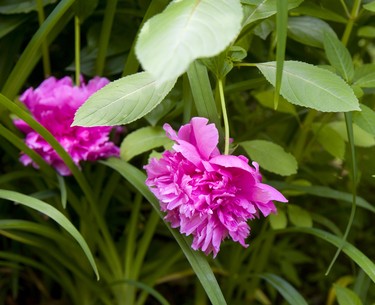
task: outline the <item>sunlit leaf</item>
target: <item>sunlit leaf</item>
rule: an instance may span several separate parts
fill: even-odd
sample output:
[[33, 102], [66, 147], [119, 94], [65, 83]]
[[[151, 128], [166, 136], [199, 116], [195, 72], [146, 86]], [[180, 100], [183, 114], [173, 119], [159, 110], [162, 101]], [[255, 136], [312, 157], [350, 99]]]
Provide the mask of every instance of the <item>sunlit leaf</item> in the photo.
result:
[[[294, 61], [285, 61], [284, 65], [283, 76], [281, 87], [281, 95], [289, 101], [294, 104], [315, 109], [324, 112], [343, 112], [356, 110], [360, 110], [358, 101], [351, 88], [347, 83], [338, 76], [331, 72], [306, 63]], [[275, 80], [276, 66], [275, 62], [269, 62], [265, 63], [260, 63], [256, 65], [271, 84], [275, 86]]]
[[[375, 145], [375, 137], [371, 134], [370, 134], [355, 124], [353, 124], [354, 142], [355, 146], [364, 147], [371, 147]], [[346, 129], [346, 126], [344, 121], [335, 121], [337, 122], [333, 122], [329, 123], [329, 126], [333, 129], [339, 134], [341, 138], [348, 142], [348, 137]]]
[[129, 161], [131, 159], [135, 156], [139, 155], [145, 152], [161, 146], [167, 145], [171, 140], [167, 137], [165, 132], [162, 128], [158, 127], [152, 127], [148, 127], [140, 128], [126, 136], [121, 145], [121, 151], [120, 155], [125, 161]]
[[292, 224], [299, 227], [312, 227], [313, 223], [312, 222], [312, 218], [309, 212], [298, 206], [289, 204], [288, 206], [287, 204], [287, 209], [289, 218]]
[[354, 75], [354, 67], [351, 56], [348, 50], [342, 43], [335, 34], [332, 34], [330, 30], [324, 33], [324, 40], [323, 38], [324, 47], [327, 57], [330, 63], [348, 83], [351, 81]]
[[375, 135], [375, 111], [363, 104], [361, 104], [360, 107], [362, 111], [360, 112], [355, 112], [353, 115], [353, 122], [365, 131], [373, 135]]
[[253, 140], [239, 143], [245, 150], [252, 160], [259, 163], [260, 167], [265, 169], [271, 172], [284, 176], [295, 174], [297, 171], [298, 165], [296, 160], [292, 154], [285, 152], [283, 148], [275, 143], [263, 140]]
[[162, 13], [155, 16], [148, 20], [143, 26], [138, 39], [136, 47], [136, 54], [144, 69], [163, 81], [177, 78], [179, 76], [187, 70], [191, 62], [200, 57], [210, 57], [218, 54], [224, 50], [236, 37], [240, 31], [242, 16], [242, 8], [239, 0], [230, 1], [220, 0], [186, 0], [182, 1], [173, 1]]
[[345, 287], [343, 287], [339, 285], [335, 285], [335, 290], [337, 297], [337, 298], [339, 305], [362, 305], [362, 303], [359, 297], [351, 290]]
[[316, 136], [317, 141], [323, 146], [323, 148], [333, 156], [340, 159], [344, 159], [345, 153], [345, 142], [336, 131], [327, 125], [322, 125], [318, 123], [312, 125], [312, 129]]
[[369, 11], [374, 12], [375, 12], [375, 1], [373, 1], [369, 3], [363, 5], [363, 9], [364, 8]]
[[161, 82], [147, 72], [143, 72], [131, 75], [110, 83], [100, 90], [96, 92], [80, 107], [76, 113], [73, 125], [88, 126], [109, 126], [126, 124], [136, 120], [148, 113], [160, 103], [173, 87], [176, 81], [175, 79], [167, 82]]

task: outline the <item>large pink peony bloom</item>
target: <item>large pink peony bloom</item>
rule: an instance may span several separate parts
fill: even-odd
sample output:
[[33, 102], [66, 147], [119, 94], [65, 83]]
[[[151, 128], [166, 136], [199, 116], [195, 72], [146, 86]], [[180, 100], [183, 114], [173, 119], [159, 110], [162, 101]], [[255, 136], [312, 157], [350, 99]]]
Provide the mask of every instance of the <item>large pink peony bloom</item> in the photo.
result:
[[[80, 106], [95, 92], [104, 86], [109, 82], [106, 78], [101, 78], [97, 77], [89, 81], [88, 84], [83, 83], [78, 87], [73, 85], [73, 80], [69, 77], [65, 77], [59, 80], [53, 77], [48, 77], [37, 89], [29, 88], [21, 95], [20, 99], [27, 107], [36, 120], [53, 134], [56, 139], [70, 155], [78, 166], [80, 161], [92, 161], [102, 158], [119, 155], [119, 149], [114, 143], [109, 141], [109, 137], [112, 127], [71, 127], [75, 113]], [[16, 119], [14, 122], [17, 128], [26, 134], [25, 142], [32, 149], [41, 155], [47, 163], [51, 165], [62, 175], [70, 175], [70, 170], [58, 155], [54, 149], [36, 132], [32, 129], [22, 120]], [[24, 165], [28, 165], [32, 164], [37, 167], [28, 155], [24, 154], [19, 159]]]
[[218, 132], [214, 124], [208, 124], [208, 119], [196, 117], [192, 119], [190, 123], [181, 127], [177, 134], [168, 124], [163, 125], [167, 133], [174, 142], [173, 150], [164, 152], [161, 159], [152, 158], [149, 164], [145, 166], [148, 177], [145, 183], [160, 201], [161, 210], [166, 212], [166, 220], [170, 222], [173, 228], [179, 227], [182, 234], [193, 235], [192, 249], [201, 249], [207, 255], [213, 251], [214, 258], [219, 251], [221, 242], [228, 236], [246, 248], [245, 239], [250, 235], [250, 228], [246, 221], [262, 214], [266, 216], [277, 211], [273, 201], [287, 202], [284, 196], [271, 186], [261, 183], [261, 176], [257, 162], [253, 162], [254, 169], [248, 163], [248, 159], [243, 156], [221, 155], [217, 147], [218, 141]]

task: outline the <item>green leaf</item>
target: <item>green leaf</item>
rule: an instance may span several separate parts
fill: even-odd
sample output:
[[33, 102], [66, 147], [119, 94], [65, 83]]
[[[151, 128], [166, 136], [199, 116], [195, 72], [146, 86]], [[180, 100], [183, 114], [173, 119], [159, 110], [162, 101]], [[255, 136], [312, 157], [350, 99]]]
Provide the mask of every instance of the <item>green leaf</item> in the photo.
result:
[[303, 44], [314, 47], [323, 48], [323, 38], [325, 32], [330, 32], [333, 34], [335, 34], [331, 28], [328, 23], [320, 19], [308, 16], [302, 16], [300, 17], [290, 17], [288, 23], [288, 36], [293, 39]]
[[354, 78], [354, 82], [353, 84], [358, 86], [362, 88], [375, 88], [375, 64], [365, 64], [356, 69]]
[[76, 16], [78, 16], [80, 23], [83, 23], [84, 20], [92, 14], [97, 6], [99, 1], [97, 0], [76, 0], [74, 6], [74, 8]]
[[[353, 198], [352, 194], [340, 191], [335, 190], [331, 188], [323, 186], [317, 186], [315, 185], [311, 186], [307, 186], [299, 184], [294, 184], [277, 181], [267, 182], [279, 190], [287, 191], [290, 190], [301, 192], [319, 197], [335, 199], [336, 200], [343, 201], [348, 203], [352, 203], [352, 198]], [[371, 205], [368, 201], [357, 195], [356, 201], [358, 206], [366, 209], [371, 212], [375, 213], [375, 207]]]
[[202, 57], [210, 57], [218, 54], [224, 50], [236, 37], [240, 31], [242, 18], [243, 14], [241, 5], [239, 0], [230, 1], [220, 0], [185, 0], [183, 1], [173, 1], [162, 13], [155, 16], [148, 20], [143, 26], [138, 39], [136, 47], [136, 54], [144, 69], [163, 81], [177, 78], [187, 70], [190, 64], [196, 59]]
[[[273, 99], [274, 91], [272, 90], [263, 90], [255, 93], [255, 97], [262, 106], [272, 109], [274, 109]], [[295, 116], [297, 116], [297, 112], [295, 107], [294, 105], [290, 103], [282, 97], [279, 98], [279, 103], [277, 109], [274, 111], [277, 111], [283, 113], [291, 114]]]
[[[353, 124], [354, 142], [355, 146], [364, 147], [371, 147], [375, 145], [375, 139], [373, 135], [367, 132], [355, 124]], [[333, 122], [329, 123], [329, 126], [333, 129], [339, 134], [341, 138], [348, 142], [348, 137], [346, 129], [346, 126], [344, 121], [335, 121], [337, 122]]]
[[24, 22], [27, 20], [27, 17], [26, 17], [22, 15], [18, 15], [14, 16], [2, 16], [0, 20], [0, 38], [1, 38], [11, 32], [18, 27]]
[[289, 218], [292, 224], [299, 227], [312, 227], [313, 225], [312, 218], [309, 212], [305, 210], [298, 206], [293, 205], [289, 204], [291, 205], [287, 205], [287, 209]]
[[213, 305], [225, 305], [227, 304], [213, 272], [204, 255], [198, 251], [194, 251], [191, 247], [191, 239], [181, 234], [176, 230], [171, 228], [169, 224], [165, 222], [164, 215], [160, 210], [159, 202], [147, 187], [145, 183], [146, 176], [140, 170], [128, 163], [120, 159], [114, 158], [110, 158], [109, 160], [101, 162], [118, 171], [128, 182], [129, 182], [148, 200], [165, 224], [181, 248], [185, 256], [191, 265], [200, 282], [205, 290], [210, 300]]
[[351, 290], [345, 287], [343, 287], [339, 285], [334, 285], [337, 298], [339, 305], [362, 305], [362, 303], [359, 297]]
[[316, 136], [317, 141], [323, 146], [323, 148], [333, 156], [342, 160], [344, 159], [345, 153], [345, 142], [336, 131], [327, 125], [323, 125], [318, 123], [312, 125], [312, 129]]
[[284, 176], [295, 174], [297, 171], [298, 165], [296, 160], [292, 154], [285, 152], [283, 148], [275, 143], [263, 140], [253, 140], [239, 143], [245, 150], [252, 160], [258, 162], [261, 167], [271, 172]]
[[165, 97], [174, 86], [176, 79], [168, 82], [162, 82], [156, 79], [148, 72], [142, 72], [136, 74], [130, 75], [110, 83], [106, 86], [92, 95], [77, 111], [74, 119], [73, 126], [109, 126], [127, 124], [140, 118], [156, 107]]
[[323, 10], [322, 7], [312, 2], [308, 2], [304, 1], [298, 8], [293, 9], [292, 13], [293, 13], [301, 15], [305, 15], [315, 17], [317, 18], [346, 24], [348, 21], [344, 17], [337, 13], [326, 8], [326, 6]]
[[86, 242], [82, 236], [79, 232], [67, 218], [60, 212], [56, 209], [50, 205], [44, 202], [30, 196], [25, 195], [17, 192], [5, 190], [0, 190], [0, 198], [8, 200], [19, 203], [35, 210], [47, 216], [52, 219], [56, 222], [68, 232], [79, 244], [84, 252], [92, 267], [98, 279], [99, 279], [99, 275], [97, 267], [94, 259]]
[[343, 44], [337, 37], [337, 36], [330, 31], [326, 31], [324, 34], [324, 40], [323, 38], [324, 47], [327, 57], [330, 63], [339, 73], [347, 82], [351, 82], [354, 75], [354, 67], [351, 55], [347, 49]]
[[278, 209], [277, 214], [270, 214], [269, 217], [271, 227], [275, 230], [278, 229], [282, 229], [286, 228], [287, 224], [287, 219], [286, 215], [284, 211], [280, 209]]
[[363, 4], [363, 8], [364, 8], [369, 11], [374, 12], [375, 12], [375, 1], [373, 1], [371, 2], [364, 5]]
[[[245, 17], [243, 23], [243, 27], [258, 20], [267, 18], [277, 13], [277, 4], [276, 0], [242, 0], [242, 3], [245, 4]], [[304, 0], [288, 0], [288, 10], [298, 7]]]
[[[36, 1], [24, 0], [5, 0], [1, 1], [0, 9], [0, 13], [3, 14], [15, 14], [28, 13], [32, 11], [36, 11], [37, 9]], [[43, 5], [51, 4], [57, 2], [57, 0], [43, 0]]]
[[[374, 283], [375, 281], [375, 263], [371, 260], [354, 246], [346, 241], [345, 242], [342, 251], [347, 255], [371, 278]], [[300, 227], [296, 228], [289, 228], [278, 231], [281, 233], [291, 232], [298, 233], [304, 233], [313, 235], [322, 239], [332, 244], [336, 247], [340, 247], [343, 242], [342, 238], [336, 236], [328, 232], [319, 229], [311, 228], [305, 228]]]
[[357, 34], [360, 37], [371, 38], [375, 38], [375, 27], [373, 26], [363, 26], [358, 29]]
[[158, 127], [152, 127], [150, 126], [148, 127], [141, 128], [133, 132], [126, 136], [121, 145], [121, 151], [120, 155], [125, 161], [129, 161], [135, 156], [139, 155], [149, 150], [162, 146], [166, 145], [172, 141], [166, 136], [165, 132], [162, 128]]
[[[289, 101], [294, 104], [315, 109], [324, 112], [343, 112], [356, 110], [360, 110], [358, 101], [351, 88], [346, 82], [333, 73], [329, 71], [306, 63], [294, 61], [285, 61], [284, 65], [283, 76], [281, 87], [281, 95]], [[268, 62], [266, 63], [260, 63], [256, 65], [269, 82], [275, 86], [275, 80], [276, 66], [275, 62]]]
[[274, 274], [269, 273], [265, 273], [258, 276], [265, 280], [275, 288], [284, 298], [290, 305], [309, 305], [306, 301], [302, 296], [295, 288], [282, 278]]
[[353, 122], [365, 131], [373, 135], [375, 135], [375, 111], [363, 104], [361, 104], [360, 107], [362, 111], [353, 113]]

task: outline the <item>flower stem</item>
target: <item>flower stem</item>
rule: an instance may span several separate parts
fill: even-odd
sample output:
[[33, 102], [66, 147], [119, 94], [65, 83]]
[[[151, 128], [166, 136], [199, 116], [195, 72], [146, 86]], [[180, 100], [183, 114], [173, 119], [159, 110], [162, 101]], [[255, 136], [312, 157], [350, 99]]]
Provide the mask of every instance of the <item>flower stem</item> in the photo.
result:
[[230, 137], [229, 124], [228, 117], [226, 107], [224, 93], [223, 84], [222, 79], [218, 79], [218, 85], [220, 98], [222, 111], [223, 118], [224, 124], [224, 154], [227, 155], [229, 154], [229, 139], [230, 141], [229, 135]]
[[[51, 73], [51, 69], [50, 60], [48, 49], [48, 45], [47, 41], [43, 41], [42, 46], [41, 44], [42, 49], [43, 67], [44, 72], [44, 76], [47, 77], [52, 74]], [[39, 25], [41, 26], [45, 20], [45, 16], [43, 6], [43, 1], [41, 0], [37, 0], [37, 8]]]
[[80, 85], [80, 21], [78, 16], [76, 14], [75, 16], [74, 22], [75, 34], [75, 76], [76, 86], [79, 87]]

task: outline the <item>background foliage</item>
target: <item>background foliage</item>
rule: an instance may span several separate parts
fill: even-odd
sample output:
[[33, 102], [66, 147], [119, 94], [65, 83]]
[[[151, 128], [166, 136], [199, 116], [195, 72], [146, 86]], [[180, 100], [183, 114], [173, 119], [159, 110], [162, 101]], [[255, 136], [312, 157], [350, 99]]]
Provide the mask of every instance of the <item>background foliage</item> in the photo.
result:
[[[177, 1], [171, 4], [166, 0], [114, 0], [110, 1], [74, 0], [4, 1], [0, 2], [0, 174], [0, 304], [7, 304], [276, 304], [375, 304], [374, 194], [375, 96], [374, 2], [353, 0], [287, 0], [227, 0]], [[260, 164], [265, 180], [283, 192], [289, 199], [289, 204], [278, 204], [278, 214], [267, 219], [253, 221], [249, 248], [244, 249], [228, 240], [215, 260], [190, 249], [190, 240], [164, 224], [156, 200], [144, 185], [143, 165], [147, 163], [150, 153], [156, 154], [171, 146], [160, 127], [166, 121], [176, 128], [198, 115], [208, 117], [220, 130], [222, 151], [229, 147], [224, 139], [229, 130], [234, 141], [229, 148], [233, 154], [245, 154]], [[82, 171], [78, 169], [54, 138], [25, 111], [16, 97], [29, 86], [37, 87], [46, 76], [80, 75], [88, 79], [96, 75], [106, 76], [114, 82], [93, 96], [77, 113], [75, 125], [126, 125], [121, 146], [121, 158], [83, 166]], [[16, 116], [25, 120], [53, 146], [72, 170], [72, 177], [60, 177], [41, 158], [26, 147], [10, 119]], [[18, 161], [20, 151], [27, 152], [41, 169], [24, 168]], [[335, 263], [331, 264], [335, 253], [339, 254]]]

